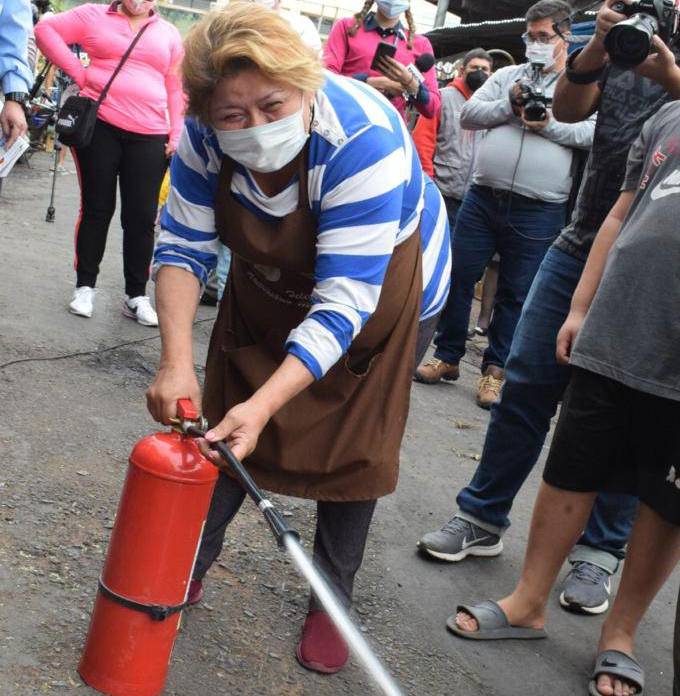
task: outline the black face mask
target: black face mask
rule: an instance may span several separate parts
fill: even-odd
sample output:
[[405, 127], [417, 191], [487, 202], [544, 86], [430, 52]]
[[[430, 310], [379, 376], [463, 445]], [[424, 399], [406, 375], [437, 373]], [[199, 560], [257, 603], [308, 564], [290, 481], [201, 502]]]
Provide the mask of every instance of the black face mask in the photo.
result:
[[467, 74], [465, 78], [465, 81], [467, 85], [473, 92], [480, 88], [487, 80], [488, 76], [482, 69], [478, 68], [472, 72]]

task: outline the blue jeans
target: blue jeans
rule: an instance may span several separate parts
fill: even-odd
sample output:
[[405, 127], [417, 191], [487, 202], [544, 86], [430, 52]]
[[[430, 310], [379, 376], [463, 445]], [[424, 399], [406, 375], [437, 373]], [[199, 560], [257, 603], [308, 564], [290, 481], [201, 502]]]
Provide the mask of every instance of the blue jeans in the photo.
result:
[[500, 253], [499, 278], [493, 316], [489, 329], [489, 346], [484, 355], [482, 371], [489, 365], [504, 367], [518, 320], [533, 279], [543, 258], [565, 221], [565, 204], [546, 203], [515, 194], [475, 185], [470, 188], [458, 212], [456, 225], [453, 234], [453, 283], [440, 325], [442, 330], [435, 340], [435, 357], [452, 364], [458, 364], [465, 353], [471, 308], [475, 285], [481, 278], [494, 253]]
[[[481, 461], [470, 484], [459, 492], [457, 500], [462, 516], [494, 533], [500, 533], [511, 524], [508, 516], [516, 495], [539, 458], [553, 416], [569, 380], [569, 368], [557, 364], [555, 354], [557, 334], [568, 314], [572, 297], [585, 263], [553, 246], [545, 256], [531, 288], [519, 321], [505, 369], [505, 382], [499, 402], [493, 405]], [[587, 528], [570, 560], [589, 560], [613, 573], [621, 559], [637, 506], [637, 499], [627, 495], [600, 494], [597, 498]]]

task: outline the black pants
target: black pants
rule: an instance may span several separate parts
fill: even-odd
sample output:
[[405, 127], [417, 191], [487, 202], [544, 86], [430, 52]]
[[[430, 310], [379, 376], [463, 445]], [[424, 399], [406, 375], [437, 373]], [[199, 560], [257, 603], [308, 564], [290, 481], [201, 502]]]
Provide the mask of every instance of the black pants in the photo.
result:
[[158, 203], [158, 195], [167, 163], [165, 153], [166, 135], [146, 135], [129, 132], [98, 120], [91, 143], [86, 147], [72, 150], [78, 169], [81, 188], [81, 214], [76, 231], [76, 256], [77, 286], [95, 286], [105, 248], [109, 225], [116, 206], [116, 185], [119, 180], [121, 194], [125, 291], [130, 297], [144, 295], [154, 246], [154, 226]]
[[[317, 502], [317, 522], [313, 554], [315, 563], [335, 590], [339, 599], [346, 607], [350, 606], [355, 575], [362, 563], [366, 540], [376, 500], [351, 502], [335, 502], [321, 501]], [[225, 474], [220, 472], [208, 515], [193, 575], [194, 579], [202, 579], [221, 551], [227, 527], [239, 509], [245, 497], [245, 492], [237, 482]], [[310, 601], [310, 608], [321, 608], [313, 595]]]

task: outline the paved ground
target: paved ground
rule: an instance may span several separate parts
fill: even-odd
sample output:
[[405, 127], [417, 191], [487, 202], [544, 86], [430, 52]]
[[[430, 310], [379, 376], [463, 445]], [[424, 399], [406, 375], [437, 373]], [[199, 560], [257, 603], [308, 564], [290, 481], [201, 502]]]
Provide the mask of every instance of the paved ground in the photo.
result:
[[[34, 157], [31, 169], [17, 168], [6, 183], [0, 201], [0, 247], [4, 253], [0, 283], [0, 661], [0, 695], [95, 694], [78, 679], [77, 664], [131, 446], [155, 427], [144, 408], [143, 392], [154, 374], [159, 344], [155, 330], [140, 327], [120, 315], [122, 289], [119, 224], [113, 224], [93, 320], [82, 320], [65, 311], [72, 285], [72, 228], [79, 208], [75, 175], [59, 176], [56, 224], [44, 223], [50, 183], [47, 158]], [[415, 540], [450, 517], [455, 493], [470, 477], [479, 457], [488, 416], [473, 404], [475, 368], [466, 364], [460, 383], [435, 387], [414, 386], [410, 421], [403, 449], [401, 478], [397, 493], [380, 502], [356, 592], [356, 617], [368, 638], [400, 680], [406, 693], [418, 696], [506, 696], [583, 694], [601, 620], [564, 614], [553, 597], [550, 609], [550, 640], [544, 642], [483, 644], [462, 641], [445, 632], [444, 622], [458, 601], [497, 597], [511, 587], [520, 567], [538, 475], [533, 476], [518, 498], [502, 557], [453, 565], [426, 562], [415, 554]], [[209, 574], [205, 605], [186, 613], [164, 693], [180, 696], [218, 694], [318, 695], [371, 693], [365, 676], [354, 663], [342, 675], [326, 679], [306, 672], [294, 661], [293, 650], [306, 605], [306, 589], [285, 557], [277, 551], [259, 515], [249, 503], [235, 521], [220, 562]], [[672, 625], [679, 573], [658, 596], [641, 630], [638, 654], [647, 669], [648, 693], [655, 696], [670, 694]], [[278, 503], [308, 544], [312, 537], [313, 508], [308, 502], [281, 498]], [[214, 310], [201, 308], [196, 329], [196, 359], [199, 366], [204, 356]]]

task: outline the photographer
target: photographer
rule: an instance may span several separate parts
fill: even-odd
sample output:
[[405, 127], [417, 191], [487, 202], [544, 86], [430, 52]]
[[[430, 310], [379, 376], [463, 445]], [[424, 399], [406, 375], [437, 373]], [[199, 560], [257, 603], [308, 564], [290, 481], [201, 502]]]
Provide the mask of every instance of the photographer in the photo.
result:
[[[442, 318], [443, 331], [437, 337], [434, 358], [417, 369], [417, 380], [427, 383], [458, 379], [460, 361], [464, 355], [474, 287], [495, 252], [501, 254], [500, 274], [493, 319], [489, 328], [489, 346], [484, 356], [477, 396], [478, 406], [488, 409], [497, 400], [503, 380], [505, 364], [517, 322], [529, 289], [543, 257], [565, 223], [566, 205], [572, 186], [573, 148], [589, 149], [593, 141], [594, 118], [574, 125], [557, 122], [546, 104], [566, 63], [567, 43], [553, 30], [553, 22], [569, 21], [570, 6], [561, 0], [540, 0], [527, 11], [526, 53], [529, 64], [504, 68], [493, 74], [462, 108], [460, 121], [463, 128], [487, 131], [480, 144], [473, 175], [473, 184], [462, 203], [454, 235], [454, 280], [448, 303]], [[535, 115], [532, 106], [544, 113]]]

